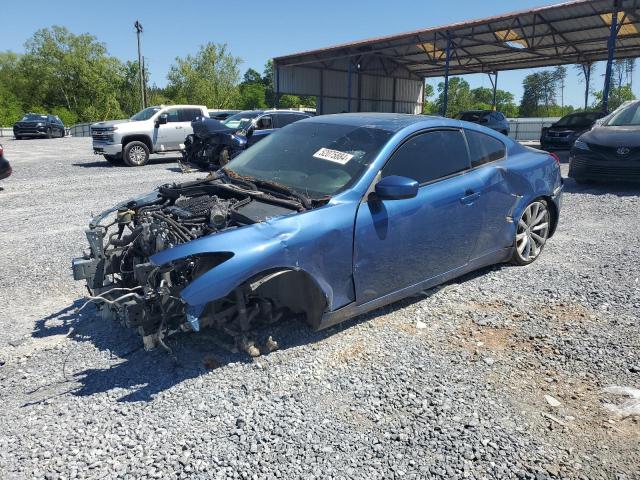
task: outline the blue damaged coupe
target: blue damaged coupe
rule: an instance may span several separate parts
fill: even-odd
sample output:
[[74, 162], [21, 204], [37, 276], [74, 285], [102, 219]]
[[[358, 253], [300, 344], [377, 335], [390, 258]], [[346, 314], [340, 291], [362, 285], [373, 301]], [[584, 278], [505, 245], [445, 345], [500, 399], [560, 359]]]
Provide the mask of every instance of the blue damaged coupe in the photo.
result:
[[244, 152], [220, 170], [201, 180], [163, 185], [151, 194], [125, 202], [93, 218], [87, 231], [89, 249], [72, 263], [75, 280], [86, 280], [91, 300], [108, 315], [140, 330], [146, 349], [164, 345], [163, 338], [170, 333], [216, 327], [232, 346], [253, 355], [275, 348], [276, 341], [259, 339], [266, 326], [289, 316], [305, 320], [313, 329], [322, 329], [485, 266], [505, 262], [526, 266], [538, 258], [558, 224], [563, 184], [557, 160], [545, 152], [529, 149], [492, 130], [457, 120], [422, 116], [372, 113], [319, 116], [289, 125]]

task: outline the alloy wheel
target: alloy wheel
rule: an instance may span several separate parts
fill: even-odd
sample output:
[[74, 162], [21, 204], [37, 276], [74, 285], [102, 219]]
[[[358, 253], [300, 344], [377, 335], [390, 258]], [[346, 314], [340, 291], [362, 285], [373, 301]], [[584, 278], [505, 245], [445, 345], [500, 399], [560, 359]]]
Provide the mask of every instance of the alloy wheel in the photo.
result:
[[146, 153], [144, 149], [140, 146], [136, 145], [129, 150], [129, 158], [132, 163], [138, 164], [143, 163], [146, 157]]
[[528, 205], [518, 223], [516, 238], [516, 246], [517, 254], [523, 262], [530, 263], [538, 257], [542, 250], [545, 244], [549, 234], [550, 220], [550, 214], [547, 205], [541, 201], [535, 201]]

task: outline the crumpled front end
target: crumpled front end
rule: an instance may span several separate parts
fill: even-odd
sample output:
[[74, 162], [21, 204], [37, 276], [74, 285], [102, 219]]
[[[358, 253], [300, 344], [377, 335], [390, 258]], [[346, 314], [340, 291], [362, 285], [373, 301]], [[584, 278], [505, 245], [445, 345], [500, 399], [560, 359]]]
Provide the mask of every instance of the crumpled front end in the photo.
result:
[[274, 198], [269, 202], [254, 198], [243, 189], [213, 181], [197, 181], [183, 184], [160, 187], [158, 191], [143, 198], [122, 204], [94, 218], [86, 232], [89, 246], [82, 257], [72, 259], [73, 279], [86, 280], [90, 302], [95, 303], [106, 316], [117, 319], [129, 327], [137, 328], [147, 349], [165, 345], [162, 338], [177, 331], [198, 331], [205, 326], [215, 326], [229, 337], [230, 348], [241, 348], [252, 354], [260, 353], [249, 335], [257, 323], [273, 323], [286, 314], [285, 310], [260, 294], [258, 288], [251, 284], [241, 286], [225, 297], [204, 305], [190, 305], [180, 296], [186, 288], [201, 276], [233, 257], [232, 251], [219, 251], [199, 253], [162, 264], [153, 263], [154, 255], [205, 236], [213, 235], [263, 221], [266, 217], [294, 213], [297, 209], [295, 204], [286, 200]]

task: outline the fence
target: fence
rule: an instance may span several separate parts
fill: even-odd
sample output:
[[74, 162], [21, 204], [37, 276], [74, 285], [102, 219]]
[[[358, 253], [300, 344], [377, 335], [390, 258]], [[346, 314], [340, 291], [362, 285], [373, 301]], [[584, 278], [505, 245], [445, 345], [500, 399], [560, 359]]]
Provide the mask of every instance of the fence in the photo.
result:
[[513, 118], [508, 120], [510, 127], [510, 132], [509, 136], [514, 139], [520, 141], [539, 141], [541, 134], [542, 127], [548, 127], [560, 119], [560, 117], [542, 117], [540, 118]]
[[[542, 117], [540, 118], [516, 118], [508, 119], [510, 126], [510, 137], [519, 141], [538, 141], [543, 127], [547, 127], [558, 120], [560, 117]], [[91, 135], [90, 130], [91, 123], [82, 123], [71, 126], [67, 130], [67, 134], [76, 137], [88, 137]], [[0, 137], [13, 137], [13, 130], [10, 128], [0, 128]], [[300, 109], [306, 111], [310, 111], [313, 109]]]

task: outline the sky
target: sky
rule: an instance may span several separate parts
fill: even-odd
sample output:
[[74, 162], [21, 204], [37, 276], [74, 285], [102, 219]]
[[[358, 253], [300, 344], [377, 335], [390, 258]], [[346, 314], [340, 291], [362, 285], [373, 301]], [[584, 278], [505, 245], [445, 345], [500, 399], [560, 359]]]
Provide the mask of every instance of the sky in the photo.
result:
[[[134, 22], [138, 18], [144, 27], [142, 49], [151, 75], [149, 81], [163, 87], [166, 83], [166, 74], [176, 57], [194, 53], [206, 42], [227, 43], [233, 55], [242, 58], [241, 73], [252, 67], [260, 72], [269, 58], [340, 43], [481, 18], [561, 2], [540, 0], [453, 0], [446, 2], [439, 0], [324, 0], [320, 1], [284, 0], [231, 2], [215, 0], [148, 1], [144, 0], [111, 0], [106, 2], [33, 0], [29, 2], [7, 2], [2, 7], [2, 32], [0, 50], [24, 51], [24, 43], [37, 29], [57, 25], [65, 26], [74, 33], [90, 33], [106, 44], [110, 53], [122, 60], [135, 60], [137, 56]], [[514, 93], [518, 103], [522, 95], [522, 79], [533, 70], [500, 72], [498, 88]], [[583, 105], [584, 87], [580, 85], [576, 71], [570, 67], [564, 97], [564, 105]], [[480, 86], [491, 87], [487, 75], [464, 76], [473, 88]], [[599, 64], [595, 76], [597, 89], [601, 89], [604, 65]], [[435, 86], [441, 79], [428, 81]]]

